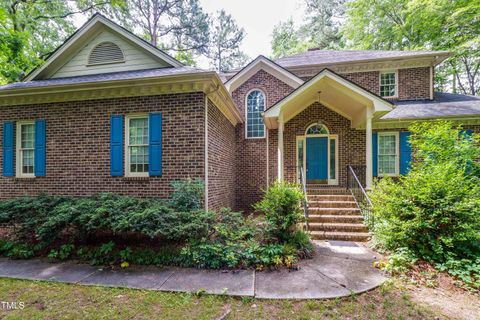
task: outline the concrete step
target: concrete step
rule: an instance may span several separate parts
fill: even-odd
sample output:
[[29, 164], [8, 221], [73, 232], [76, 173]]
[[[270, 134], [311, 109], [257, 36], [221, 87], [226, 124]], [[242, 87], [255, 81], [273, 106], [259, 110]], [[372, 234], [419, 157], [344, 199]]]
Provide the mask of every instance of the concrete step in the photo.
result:
[[368, 241], [370, 237], [370, 233], [360, 232], [337, 232], [315, 231], [311, 231], [310, 234], [311, 238], [315, 240], [333, 240], [352, 241], [356, 241], [361, 242]]
[[361, 210], [357, 207], [358, 208], [333, 208], [319, 207], [315, 207], [309, 206], [308, 209], [309, 214], [328, 215], [359, 215], [361, 214]]
[[313, 215], [309, 215], [308, 219], [309, 223], [359, 223], [363, 223], [363, 219], [364, 220], [362, 215], [320, 215], [317, 214]]
[[355, 201], [340, 201], [320, 200], [309, 200], [308, 203], [309, 207], [318, 208], [358, 208], [358, 207]]
[[341, 232], [363, 232], [367, 233], [369, 231], [368, 230], [367, 226], [362, 223], [309, 223], [309, 230], [314, 231], [325, 231], [332, 232], [330, 231]]
[[354, 197], [351, 195], [323, 195], [319, 194], [317, 195], [313, 194], [315, 195], [307, 195], [309, 201], [354, 201]]

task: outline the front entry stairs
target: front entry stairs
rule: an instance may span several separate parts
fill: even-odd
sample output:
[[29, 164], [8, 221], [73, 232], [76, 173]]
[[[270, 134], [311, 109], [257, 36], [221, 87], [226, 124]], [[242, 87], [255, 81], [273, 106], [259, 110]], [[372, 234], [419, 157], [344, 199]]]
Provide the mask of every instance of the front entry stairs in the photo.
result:
[[307, 185], [306, 191], [308, 199], [308, 230], [313, 240], [335, 240], [364, 242], [369, 240], [370, 236], [368, 229], [364, 222], [361, 212], [352, 194], [347, 189], [335, 188], [326, 188], [314, 185]]

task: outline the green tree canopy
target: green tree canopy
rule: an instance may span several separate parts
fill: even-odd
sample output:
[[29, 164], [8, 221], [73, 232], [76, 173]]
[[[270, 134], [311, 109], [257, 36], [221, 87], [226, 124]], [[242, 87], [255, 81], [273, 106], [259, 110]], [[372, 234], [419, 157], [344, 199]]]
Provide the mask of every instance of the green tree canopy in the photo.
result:
[[[465, 94], [480, 94], [480, 0], [374, 0], [355, 0], [348, 3], [346, 22], [343, 29], [343, 33], [346, 40], [347, 47], [362, 49], [405, 50], [447, 50], [453, 53], [452, 57], [438, 70], [437, 79], [439, 85], [437, 89], [446, 90], [452, 87], [453, 91], [458, 90]], [[446, 78], [449, 74], [453, 82], [449, 83]]]
[[244, 64], [248, 58], [240, 49], [240, 45], [246, 34], [244, 29], [238, 26], [236, 22], [231, 15], [222, 10], [219, 10], [211, 22], [210, 29], [210, 34], [209, 45], [205, 53], [205, 56], [210, 59], [211, 64], [214, 69], [220, 72], [231, 70]]

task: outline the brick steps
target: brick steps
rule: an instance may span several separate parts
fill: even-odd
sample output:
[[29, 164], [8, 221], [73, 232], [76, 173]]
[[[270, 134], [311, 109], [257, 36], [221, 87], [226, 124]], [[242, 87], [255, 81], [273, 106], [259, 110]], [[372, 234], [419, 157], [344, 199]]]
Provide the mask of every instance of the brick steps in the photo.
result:
[[317, 231], [311, 231], [310, 234], [311, 238], [315, 240], [333, 240], [352, 241], [356, 241], [361, 242], [368, 241], [370, 237], [370, 233], [356, 232], [339, 232]]
[[309, 203], [310, 207], [319, 208], [358, 208], [358, 207], [355, 201], [347, 201], [343, 200], [341, 201], [321, 200], [309, 200]]
[[312, 207], [308, 207], [309, 214], [328, 215], [360, 215], [361, 213], [360, 209], [358, 207], [356, 208], [349, 208], [351, 207], [345, 208], [332, 208], [316, 207]]
[[309, 224], [312, 223], [318, 222], [319, 223], [363, 223], [363, 216], [359, 215], [349, 215], [345, 216], [341, 215], [309, 215]]
[[325, 231], [346, 232], [363, 232], [368, 233], [368, 229], [367, 226], [362, 223], [350, 223], [326, 222], [324, 223], [310, 223], [309, 226], [309, 230], [314, 231]]
[[308, 194], [308, 199], [312, 201], [354, 201], [354, 197], [351, 195], [320, 195], [322, 194], [314, 195]]
[[312, 239], [321, 240], [367, 241], [370, 237], [367, 226], [364, 224], [364, 220], [361, 211], [352, 195], [348, 190], [339, 188], [330, 188], [323, 186], [307, 185], [308, 210], [309, 214], [308, 222], [309, 226], [309, 231]]

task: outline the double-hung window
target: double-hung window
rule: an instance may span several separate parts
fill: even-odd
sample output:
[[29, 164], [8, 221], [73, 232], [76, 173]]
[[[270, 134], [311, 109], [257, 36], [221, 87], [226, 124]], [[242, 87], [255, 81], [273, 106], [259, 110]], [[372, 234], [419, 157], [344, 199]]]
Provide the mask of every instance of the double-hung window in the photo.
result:
[[149, 120], [148, 115], [136, 115], [134, 116], [127, 116], [126, 121], [126, 175], [134, 177], [145, 177], [149, 175]]
[[399, 135], [395, 132], [391, 133], [383, 132], [378, 133], [378, 172], [379, 176], [394, 176], [398, 175], [399, 169]]
[[31, 122], [19, 122], [17, 125], [17, 176], [22, 177], [34, 177], [35, 175], [35, 125], [33, 121]]
[[395, 72], [384, 72], [380, 73], [380, 96], [383, 97], [390, 98], [397, 97], [397, 73]]

